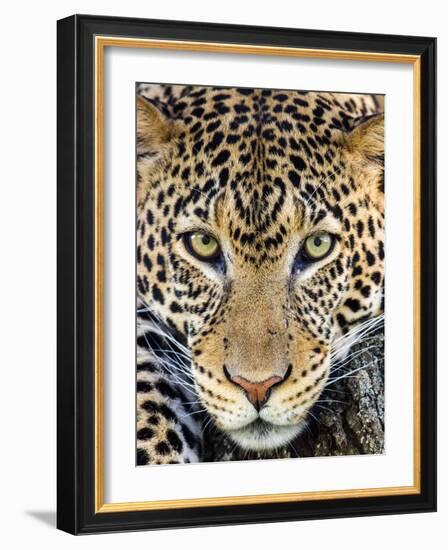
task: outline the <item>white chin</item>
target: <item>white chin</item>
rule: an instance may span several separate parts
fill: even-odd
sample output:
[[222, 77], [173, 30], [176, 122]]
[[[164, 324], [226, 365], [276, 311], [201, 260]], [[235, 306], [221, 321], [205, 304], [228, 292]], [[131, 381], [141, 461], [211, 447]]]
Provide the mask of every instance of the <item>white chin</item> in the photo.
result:
[[268, 423], [258, 418], [257, 420], [246, 426], [237, 430], [228, 431], [227, 433], [241, 448], [249, 450], [259, 451], [276, 449], [285, 445], [301, 433], [305, 423], [291, 426], [279, 426]]

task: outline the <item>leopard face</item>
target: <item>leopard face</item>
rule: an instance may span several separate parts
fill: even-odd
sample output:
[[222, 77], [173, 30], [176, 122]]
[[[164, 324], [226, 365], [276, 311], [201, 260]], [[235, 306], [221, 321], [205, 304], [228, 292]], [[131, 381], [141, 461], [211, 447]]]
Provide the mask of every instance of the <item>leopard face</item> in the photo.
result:
[[383, 172], [383, 120], [381, 98], [329, 93], [195, 87], [146, 87], [137, 98], [137, 138], [138, 160], [137, 282], [139, 297], [167, 324], [184, 339], [191, 354], [191, 371], [198, 397], [218, 428], [226, 432], [237, 444], [248, 449], [270, 449], [286, 444], [301, 431], [308, 413], [327, 383], [333, 359], [345, 352], [343, 335], [358, 323], [383, 311], [384, 237]]

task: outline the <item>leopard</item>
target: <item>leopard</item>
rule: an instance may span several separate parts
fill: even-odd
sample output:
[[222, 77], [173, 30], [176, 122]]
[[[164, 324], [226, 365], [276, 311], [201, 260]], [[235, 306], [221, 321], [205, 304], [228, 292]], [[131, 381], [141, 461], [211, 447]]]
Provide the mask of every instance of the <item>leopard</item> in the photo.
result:
[[373, 94], [188, 85], [139, 84], [136, 89], [136, 277], [137, 299], [136, 465], [179, 464], [204, 461], [204, 431], [209, 424], [240, 448], [255, 451], [283, 448], [300, 435], [314, 404], [328, 385], [334, 365], [345, 357], [351, 346], [384, 316], [384, 96]]

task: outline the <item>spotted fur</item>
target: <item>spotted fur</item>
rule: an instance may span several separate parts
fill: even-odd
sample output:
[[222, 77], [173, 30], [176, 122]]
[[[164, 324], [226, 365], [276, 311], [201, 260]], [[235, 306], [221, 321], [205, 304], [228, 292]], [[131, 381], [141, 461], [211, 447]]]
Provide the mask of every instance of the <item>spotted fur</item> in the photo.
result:
[[[138, 291], [137, 464], [201, 461], [202, 413], [244, 449], [268, 449], [286, 445], [303, 427], [308, 412], [326, 386], [332, 364], [343, 356], [360, 333], [359, 324], [383, 313], [384, 247], [383, 136], [383, 97], [365, 95], [184, 86], [139, 85], [137, 100], [138, 207], [137, 218], [137, 285]], [[198, 260], [187, 251], [182, 236], [190, 230], [203, 230], [215, 237], [223, 250], [221, 263], [213, 265]], [[305, 262], [300, 254], [305, 238], [319, 229], [334, 235], [334, 247], [327, 258], [313, 263]], [[241, 387], [232, 381], [238, 377], [255, 384], [276, 376], [283, 381], [273, 386], [266, 404], [257, 411]]]

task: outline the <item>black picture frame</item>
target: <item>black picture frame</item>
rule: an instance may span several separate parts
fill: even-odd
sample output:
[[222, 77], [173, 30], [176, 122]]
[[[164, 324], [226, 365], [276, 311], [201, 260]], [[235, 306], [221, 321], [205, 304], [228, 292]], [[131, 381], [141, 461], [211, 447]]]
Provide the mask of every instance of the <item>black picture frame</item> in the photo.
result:
[[[58, 502], [57, 527], [72, 534], [168, 528], [363, 516], [436, 511], [436, 155], [436, 42], [435, 38], [245, 26], [78, 15], [57, 21], [58, 152], [58, 375], [57, 392], [58, 437], [57, 480]], [[415, 55], [420, 57], [421, 131], [420, 145], [421, 189], [420, 231], [421, 239], [421, 308], [420, 327], [421, 349], [421, 431], [420, 492], [416, 494], [238, 505], [96, 513], [95, 507], [95, 454], [94, 426], [95, 404], [94, 379], [94, 275], [95, 257], [94, 234], [95, 210], [94, 184], [95, 142], [94, 113], [94, 40], [96, 35], [238, 44]]]

